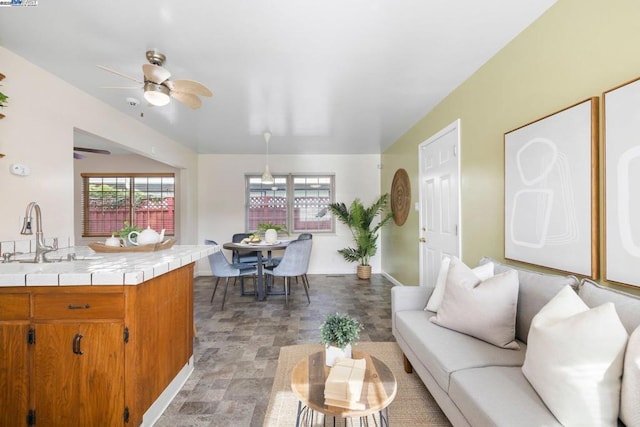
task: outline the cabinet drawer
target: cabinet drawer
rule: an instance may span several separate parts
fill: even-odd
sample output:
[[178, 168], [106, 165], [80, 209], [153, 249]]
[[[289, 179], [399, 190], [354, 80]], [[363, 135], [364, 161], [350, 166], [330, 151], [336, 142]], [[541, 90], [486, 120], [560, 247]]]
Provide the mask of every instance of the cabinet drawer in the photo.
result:
[[124, 318], [124, 294], [108, 294], [70, 294], [48, 295], [34, 295], [33, 318], [43, 320], [54, 320], [113, 319], [120, 319]]
[[29, 294], [2, 294], [0, 297], [0, 321], [23, 320], [29, 320]]

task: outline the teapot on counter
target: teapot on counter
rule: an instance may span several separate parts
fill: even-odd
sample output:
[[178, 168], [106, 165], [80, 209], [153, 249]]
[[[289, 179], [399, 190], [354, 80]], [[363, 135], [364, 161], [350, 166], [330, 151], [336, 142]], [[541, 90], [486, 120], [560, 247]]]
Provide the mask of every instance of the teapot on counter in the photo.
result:
[[165, 229], [162, 229], [160, 233], [159, 233], [149, 227], [141, 232], [134, 231], [130, 232], [127, 238], [130, 243], [134, 245], [143, 245], [160, 243], [164, 240]]

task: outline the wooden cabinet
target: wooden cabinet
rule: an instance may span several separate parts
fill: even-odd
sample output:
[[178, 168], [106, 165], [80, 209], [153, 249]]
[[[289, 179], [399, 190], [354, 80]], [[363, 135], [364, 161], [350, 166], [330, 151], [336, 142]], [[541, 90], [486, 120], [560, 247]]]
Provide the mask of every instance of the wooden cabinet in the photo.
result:
[[123, 415], [125, 406], [124, 395], [124, 355], [123, 322], [107, 322], [103, 323], [58, 324], [52, 323], [35, 325], [36, 343], [33, 348], [32, 397], [33, 406], [36, 410], [36, 426], [113, 426], [124, 425]]
[[29, 312], [29, 295], [25, 293], [7, 295], [0, 299], [0, 426], [25, 425], [28, 412], [28, 359]]
[[32, 326], [36, 340], [32, 347], [31, 382], [31, 404], [36, 410], [36, 426], [48, 426], [71, 425], [86, 426], [103, 425], [114, 426], [123, 425], [125, 405], [124, 394], [124, 290], [116, 288], [116, 292], [80, 292], [51, 294], [50, 292], [34, 294], [32, 298]]
[[192, 355], [193, 321], [193, 263], [136, 286], [89, 286], [0, 288], [0, 426], [26, 426], [31, 423], [36, 426], [139, 426], [145, 412], [184, 366]]

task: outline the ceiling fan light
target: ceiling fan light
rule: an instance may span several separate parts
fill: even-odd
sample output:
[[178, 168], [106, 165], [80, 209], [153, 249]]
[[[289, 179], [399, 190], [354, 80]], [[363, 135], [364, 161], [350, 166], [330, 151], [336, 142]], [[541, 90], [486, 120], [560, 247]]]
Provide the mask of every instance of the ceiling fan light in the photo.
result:
[[157, 84], [147, 81], [144, 85], [144, 98], [151, 104], [155, 106], [162, 106], [167, 105], [170, 101], [169, 90], [166, 86]]

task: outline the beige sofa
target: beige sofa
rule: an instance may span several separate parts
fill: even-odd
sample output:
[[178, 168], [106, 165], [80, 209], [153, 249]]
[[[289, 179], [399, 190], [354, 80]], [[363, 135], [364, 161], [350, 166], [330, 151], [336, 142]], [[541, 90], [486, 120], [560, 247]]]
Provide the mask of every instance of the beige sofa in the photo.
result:
[[[519, 287], [516, 320], [516, 340], [520, 346], [519, 350], [503, 349], [467, 335], [437, 325], [428, 321], [435, 313], [423, 310], [434, 288], [413, 286], [397, 286], [392, 289], [392, 327], [393, 333], [408, 362], [424, 383], [454, 426], [561, 426], [522, 373], [522, 367], [525, 358], [527, 337], [532, 320], [538, 311], [563, 288], [569, 285], [575, 289], [582, 300], [591, 308], [608, 301], [613, 302], [621, 321], [629, 334], [640, 324], [640, 299], [603, 287], [589, 280], [578, 281], [576, 277], [538, 273], [518, 268]], [[484, 257], [480, 264], [493, 261], [496, 274], [507, 271], [510, 267]]]

